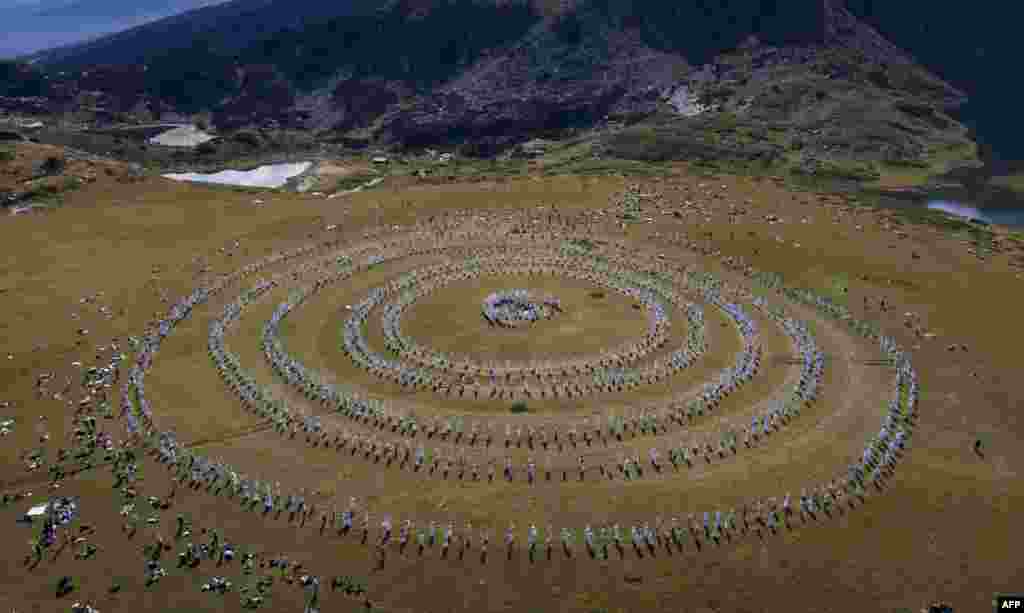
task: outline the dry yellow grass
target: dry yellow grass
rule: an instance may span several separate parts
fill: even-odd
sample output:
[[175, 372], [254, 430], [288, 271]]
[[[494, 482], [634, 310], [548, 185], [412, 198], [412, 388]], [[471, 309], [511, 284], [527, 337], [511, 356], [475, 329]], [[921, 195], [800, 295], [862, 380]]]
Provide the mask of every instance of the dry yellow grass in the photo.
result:
[[[1023, 577], [1013, 537], [1022, 496], [1019, 406], [1022, 399], [1014, 322], [1023, 286], [1007, 252], [980, 263], [954, 240], [928, 228], [905, 228], [910, 238], [899, 239], [881, 214], [861, 209], [843, 212], [840, 199], [789, 193], [770, 182], [742, 178], [696, 179], [679, 170], [671, 180], [643, 180], [644, 190], [663, 190], [669, 197], [644, 211], [658, 222], [629, 226], [623, 236], [636, 245], [677, 254], [663, 239], [677, 232], [786, 276], [787, 282], [827, 291], [838, 277], [848, 280], [848, 304], [911, 347], [922, 382], [921, 419], [911, 450], [885, 493], [857, 510], [759, 542], [755, 538], [688, 555], [604, 561], [556, 559], [531, 565], [521, 556], [507, 563], [496, 538], [486, 568], [472, 554], [459, 563], [391, 554], [383, 571], [373, 571], [372, 552], [353, 541], [317, 534], [318, 520], [301, 529], [239, 511], [237, 504], [182, 489], [161, 530], [173, 532], [173, 513], [186, 512], [202, 527], [217, 527], [245, 549], [286, 553], [320, 573], [368, 577], [372, 599], [388, 611], [647, 611], [895, 611], [943, 598], [962, 611], [985, 611], [994, 592], [1019, 590]], [[66, 444], [67, 404], [34, 398], [31, 382], [40, 370], [78, 378], [73, 359], [92, 363], [96, 345], [139, 332], [156, 311], [166, 309], [154, 289], [180, 296], [196, 283], [193, 257], [202, 253], [215, 271], [228, 271], [267, 253], [324, 237], [327, 223], [354, 237], [368, 223], [404, 224], [452, 209], [494, 210], [556, 204], [561, 213], [605, 207], [627, 180], [563, 177], [461, 185], [395, 187], [335, 200], [284, 194], [256, 196], [164, 181], [95, 185], [71, 193], [64, 208], [48, 214], [22, 216], [0, 221], [2, 245], [0, 385], [19, 422], [0, 450], [4, 482], [24, 476], [18, 453], [35, 444], [37, 415], [49, 415], [52, 450]], [[206, 357], [205, 330], [218, 305], [210, 304], [175, 331], [162, 348], [146, 386], [162, 428], [173, 428], [182, 442], [204, 441], [203, 450], [255, 475], [344, 497], [352, 491], [401, 518], [409, 513], [440, 518], [448, 514], [503, 529], [509, 522], [550, 521], [557, 526], [648, 518], [686, 508], [725, 507], [820, 480], [845, 465], [877, 428], [889, 389], [889, 372], [861, 363], [872, 351], [823, 321], [814, 327], [830, 359], [822, 402], [762, 447], [683, 475], [624, 482], [527, 486], [468, 484], [416, 476], [262, 432], [215, 442], [255, 423], [222, 386]], [[74, 600], [91, 599], [101, 611], [176, 610], [238, 610], [238, 597], [219, 598], [200, 593], [197, 585], [218, 573], [242, 582], [236, 568], [172, 572], [153, 589], [142, 587], [142, 548], [148, 529], [130, 542], [120, 533], [108, 470], [98, 470], [64, 482], [61, 493], [81, 495], [85, 520], [97, 526], [100, 554], [90, 562], [75, 561], [69, 554], [31, 570], [20, 565], [28, 532], [13, 521], [25, 504], [0, 510], [0, 532], [10, 541], [0, 609], [55, 610], [68, 606], [52, 597], [55, 578], [70, 573], [81, 583]], [[332, 290], [298, 310], [283, 337], [294, 354], [341, 379], [357, 376], [337, 347], [344, 308], [380, 280], [371, 276]], [[491, 355], [505, 348], [482, 344], [480, 336], [446, 337], [436, 321], [451, 298], [450, 330], [470, 330], [484, 288], [452, 287], [409, 312], [407, 333], [437, 346]], [[271, 381], [257, 342], [263, 321], [288, 292], [283, 288], [248, 310], [226, 341], [251, 371]], [[580, 325], [604, 343], [635, 334], [636, 312], [594, 309]], [[738, 346], [734, 333], [709, 311], [715, 351], [679, 385], [693, 385], [728, 362]], [[740, 415], [785, 377], [784, 368], [771, 368], [722, 409], [724, 415]], [[493, 404], [451, 403], [419, 393], [401, 399], [438, 412], [496, 409]], [[166, 471], [145, 460], [143, 489], [161, 495], [170, 487]], [[281, 611], [301, 607], [300, 590], [278, 584], [269, 607]], [[903, 325], [905, 311], [917, 312], [935, 340], [915, 340]], [[116, 316], [108, 321], [79, 299], [99, 291]], [[573, 338], [556, 319], [542, 340], [557, 348]], [[649, 401], [641, 393], [590, 400], [588, 406]], [[885, 296], [893, 306], [887, 313], [864, 312], [863, 298]], [[667, 215], [686, 199], [708, 207], [708, 214]], [[584, 411], [584, 403], [536, 406], [541, 413]], [[728, 277], [717, 258], [692, 256], [704, 269]], [[358, 606], [359, 602], [326, 593], [326, 609]], [[976, 436], [989, 440], [984, 460], [969, 451]], [[398, 390], [362, 376], [377, 395], [394, 395]], [[750, 213], [729, 222], [727, 204], [742, 204]], [[785, 349], [782, 335], [768, 331], [766, 341], [775, 352]], [[528, 357], [537, 345], [514, 340], [515, 349]], [[121, 593], [107, 594], [111, 580], [121, 577]], [[969, 351], [946, 351], [949, 343], [967, 343]], [[766, 214], [777, 214], [786, 223], [766, 225]], [[300, 403], [293, 392], [278, 384], [274, 389]], [[239, 240], [233, 255], [217, 252]], [[643, 453], [644, 439], [628, 446]], [[566, 285], [567, 295], [587, 290]]]

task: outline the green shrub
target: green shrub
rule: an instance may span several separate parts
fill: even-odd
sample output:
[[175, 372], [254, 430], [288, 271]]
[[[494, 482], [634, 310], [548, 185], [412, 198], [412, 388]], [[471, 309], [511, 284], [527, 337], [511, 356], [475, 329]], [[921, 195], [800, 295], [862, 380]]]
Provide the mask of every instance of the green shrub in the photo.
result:
[[581, 249], [589, 252], [594, 249], [594, 243], [588, 239], [585, 238], [581, 239], [573, 239], [569, 242]]
[[528, 405], [523, 401], [517, 401], [510, 406], [510, 412], [516, 414], [520, 414], [529, 412]]
[[59, 190], [56, 186], [47, 184], [36, 187], [29, 192], [31, 197], [49, 197], [57, 194]]
[[805, 166], [793, 168], [792, 173], [799, 175], [810, 175], [818, 178], [853, 181], [872, 181], [880, 178], [880, 174], [871, 164], [854, 162], [836, 163], [828, 160], [808, 159]]

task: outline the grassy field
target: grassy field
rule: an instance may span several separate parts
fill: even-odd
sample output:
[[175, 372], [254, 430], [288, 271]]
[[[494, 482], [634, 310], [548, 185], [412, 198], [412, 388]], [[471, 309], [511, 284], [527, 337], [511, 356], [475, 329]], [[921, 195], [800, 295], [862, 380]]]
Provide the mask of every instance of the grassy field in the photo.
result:
[[[68, 193], [60, 210], [3, 219], [0, 290], [4, 347], [0, 370], [5, 416], [16, 422], [0, 450], [0, 490], [32, 494], [0, 510], [0, 533], [10, 541], [0, 599], [2, 609], [51, 611], [89, 600], [102, 612], [148, 610], [241, 611], [237, 588], [274, 576], [262, 608], [280, 612], [302, 607], [304, 591], [258, 563], [249, 575], [235, 562], [176, 569], [176, 554], [216, 529], [243, 553], [288, 557], [321, 577], [323, 611], [367, 608], [363, 598], [329, 590], [330, 577], [343, 574], [363, 581], [373, 610], [423, 613], [443, 611], [694, 611], [845, 612], [918, 610], [932, 600], [947, 600], [959, 611], [986, 611], [995, 592], [1013, 592], [1024, 581], [1013, 537], [1024, 494], [1019, 477], [1022, 470], [1019, 367], [1013, 324], [1024, 287], [1016, 260], [1024, 245], [1013, 238], [981, 259], [971, 253], [987, 237], [848, 202], [843, 195], [790, 190], [784, 181], [680, 164], [593, 159], [588, 148], [550, 152], [538, 165], [459, 162], [420, 178], [411, 163], [387, 169], [384, 184], [341, 200], [267, 190], [256, 207], [251, 192], [147, 178], [138, 182], [96, 181]], [[407, 470], [279, 434], [243, 408], [218, 376], [207, 353], [208, 326], [243, 289], [297, 264], [280, 264], [232, 286], [192, 313], [164, 342], [145, 384], [158, 427], [248, 475], [305, 491], [320, 511], [356, 498], [370, 509], [372, 540], [386, 514], [399, 521], [474, 523], [474, 549], [463, 558], [388, 546], [382, 567], [375, 547], [321, 528], [318, 513], [305, 523], [242, 511], [238, 502], [179, 485], [168, 510], [150, 511], [146, 496], [168, 497], [173, 488], [168, 470], [149, 457], [140, 458], [136, 512], [159, 519], [128, 536], [110, 467], [95, 468], [62, 480], [56, 494], [80, 497], [81, 518], [62, 532], [90, 523], [98, 550], [91, 559], [75, 559], [79, 544], [25, 566], [26, 543], [40, 530], [14, 521], [49, 494], [47, 468], [61, 448], [75, 448], [73, 413], [87, 394], [80, 384], [83, 368], [109, 360], [111, 339], [140, 334], [147, 322], [202, 280], [294, 246], [343, 238], [343, 248], [387, 243], [364, 235], [373, 226], [392, 228], [416, 222], [474, 229], [488, 241], [506, 240], [516, 226], [559, 227], [563, 236], [623, 245], [622, 265], [662, 261], [671, 269], [705, 270], [739, 287], [751, 282], [725, 265], [740, 259], [846, 304], [856, 316], [873, 321], [910, 351], [921, 378], [920, 418], [909, 448], [888, 485], [851, 509], [760, 538], [750, 535], [673, 553], [590, 559], [577, 536], [572, 559], [561, 552], [530, 562], [524, 552], [526, 528], [635, 523], [732, 507], [828, 480], [859, 455], [866, 440], [878, 433], [894, 373], [874, 363], [878, 350], [806, 307], [791, 307], [792, 315], [809, 322], [828, 361], [821, 396], [791, 424], [734, 457], [627, 481], [600, 478], [595, 467], [628, 452], [645, 458], [650, 445], [711, 440], [728, 424], [744, 424], [792, 375], [789, 341], [769, 318], [755, 315], [765, 349], [762, 371], [712, 413], [666, 433], [552, 452], [554, 481], [505, 483], [499, 473], [505, 459], [543, 463], [543, 451], [501, 444], [505, 426], [568, 424], [597, 413], [638, 411], [698, 387], [732, 362], [742, 346], [732, 321], [704, 303], [710, 352], [670, 381], [581, 398], [530, 401], [527, 413], [512, 413], [510, 401], [456, 398], [406, 389], [358, 368], [338, 347], [347, 309], [388, 278], [448, 256], [403, 257], [323, 290], [290, 315], [281, 337], [291, 353], [335, 382], [350, 384], [422, 418], [456, 415], [493, 422], [498, 443], [465, 452], [482, 467], [496, 461], [499, 475], [493, 484]], [[405, 313], [403, 331], [425, 345], [479, 358], [532, 359], [587, 355], [637, 336], [645, 317], [612, 292], [599, 304], [587, 283], [528, 277], [495, 278], [491, 284], [455, 283], [422, 300]], [[400, 442], [398, 435], [323, 412], [278, 378], [263, 359], [259, 334], [276, 305], [317, 277], [307, 274], [283, 283], [246, 309], [224, 339], [246, 369], [293, 407], [321, 414], [326, 427]], [[562, 295], [567, 313], [529, 329], [496, 336], [479, 320], [480, 299], [494, 287], [518, 284]], [[144, 548], [159, 535], [172, 545], [161, 558], [168, 575], [149, 588], [143, 582]], [[642, 194], [638, 223], [621, 226], [617, 219], [624, 189], [636, 182]], [[220, 597], [199, 587], [216, 575], [231, 579], [236, 591]], [[509, 522], [516, 523], [518, 551], [507, 560], [502, 539]], [[98, 428], [123, 442], [124, 424], [97, 416]], [[368, 319], [368, 342], [381, 348], [380, 311]], [[26, 473], [25, 452], [44, 451], [47, 465]], [[192, 518], [192, 538], [174, 538], [177, 515]], [[54, 594], [57, 579], [73, 576], [76, 590], [61, 599]], [[913, 312], [931, 336], [918, 338], [904, 322]], [[491, 530], [487, 564], [480, 563], [479, 531]], [[674, 343], [688, 330], [679, 313], [672, 313]], [[52, 375], [42, 398], [34, 386], [43, 371]], [[589, 469], [582, 483], [574, 473], [581, 454]], [[460, 446], [416, 438], [456, 455]], [[971, 451], [977, 437], [986, 439], [983, 458]], [[642, 167], [650, 175], [604, 176]]]
[[875, 181], [867, 183], [867, 187], [886, 189], [916, 187], [925, 186], [930, 182], [935, 181], [958, 164], [973, 163], [977, 161], [977, 148], [974, 144], [965, 143], [941, 147], [937, 147], [928, 153], [925, 158], [912, 165], [904, 164], [882, 164], [879, 178]]

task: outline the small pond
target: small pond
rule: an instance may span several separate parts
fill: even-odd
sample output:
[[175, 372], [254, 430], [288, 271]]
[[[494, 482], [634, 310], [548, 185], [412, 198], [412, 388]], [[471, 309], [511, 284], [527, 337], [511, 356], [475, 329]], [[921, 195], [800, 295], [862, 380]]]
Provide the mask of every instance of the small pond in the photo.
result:
[[963, 218], [980, 220], [990, 224], [997, 224], [1012, 227], [1024, 227], [1024, 208], [990, 209], [980, 209], [967, 202], [952, 200], [930, 200], [927, 204], [927, 209], [940, 211]]
[[1007, 189], [974, 186], [972, 187], [941, 189], [933, 190], [922, 193], [910, 193], [906, 194], [889, 192], [879, 194], [879, 204], [888, 208], [921, 207], [934, 211], [939, 211], [965, 219], [969, 219], [1016, 228], [1024, 228], [1024, 195]]

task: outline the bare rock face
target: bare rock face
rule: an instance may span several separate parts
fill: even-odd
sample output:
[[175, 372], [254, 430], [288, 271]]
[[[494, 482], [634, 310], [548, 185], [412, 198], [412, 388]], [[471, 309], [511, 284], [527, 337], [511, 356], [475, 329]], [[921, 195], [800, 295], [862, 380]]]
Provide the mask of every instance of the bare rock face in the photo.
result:
[[[912, 62], [907, 55], [849, 13], [839, 0], [803, 0], [786, 5], [796, 19], [783, 15], [769, 24], [752, 17], [757, 14], [756, 2], [740, 2], [719, 12], [733, 15], [711, 15], [705, 28], [693, 9], [638, 1], [629, 12], [625, 4], [604, 0], [579, 3], [540, 22], [527, 35], [506, 48], [494, 50], [452, 80], [400, 106], [392, 103], [383, 113], [376, 136], [385, 143], [421, 147], [468, 140], [498, 149], [534, 136], [593, 126], [609, 118], [631, 120], [669, 109], [686, 116], [697, 115], [706, 108], [698, 102], [688, 84], [733, 80], [714, 59], [716, 50], [743, 49], [753, 58], [755, 71], [780, 64], [809, 66], [823, 49], [837, 47], [858, 52], [864, 61], [882, 64]], [[918, 85], [953, 100], [959, 94], [938, 80], [924, 77]], [[722, 26], [721, 36], [709, 36], [705, 30]], [[364, 116], [372, 114], [375, 104], [363, 106]]]
[[270, 122], [287, 124], [293, 122], [295, 118], [293, 108], [295, 101], [295, 93], [290, 83], [271, 65], [249, 65], [241, 68], [241, 87], [239, 93], [221, 105], [214, 115], [214, 123], [218, 128], [231, 129], [253, 124]]
[[681, 56], [654, 50], [646, 46], [635, 31], [619, 32], [611, 31], [597, 32], [575, 44], [560, 39], [552, 24], [545, 23], [528, 37], [505, 52], [479, 62], [456, 79], [400, 109], [390, 109], [382, 119], [383, 127], [378, 135], [383, 141], [413, 146], [425, 146], [457, 140], [469, 140], [500, 147], [526, 140], [533, 134], [590, 126], [601, 121], [610, 114], [654, 112], [663, 94], [689, 70], [689, 65]]
[[412, 95], [413, 90], [401, 82], [378, 79], [347, 79], [337, 84], [331, 94], [331, 102], [334, 109], [340, 113], [340, 119], [334, 126], [339, 129], [348, 129], [365, 126], [378, 116], [386, 109], [397, 104], [402, 100]]

